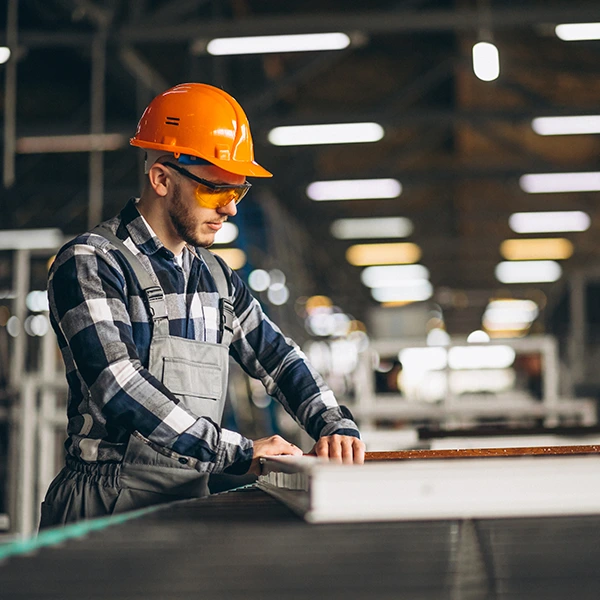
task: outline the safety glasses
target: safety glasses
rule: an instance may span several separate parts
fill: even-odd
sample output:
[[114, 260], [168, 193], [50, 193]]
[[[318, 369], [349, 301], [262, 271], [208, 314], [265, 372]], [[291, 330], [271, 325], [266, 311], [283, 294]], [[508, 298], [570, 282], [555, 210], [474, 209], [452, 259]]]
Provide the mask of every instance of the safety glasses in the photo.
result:
[[170, 162], [165, 162], [161, 164], [169, 167], [198, 184], [195, 190], [195, 196], [199, 205], [203, 207], [212, 209], [221, 208], [233, 201], [237, 204], [246, 195], [252, 184], [247, 182], [239, 185], [218, 184], [201, 178], [196, 176], [184, 168]]

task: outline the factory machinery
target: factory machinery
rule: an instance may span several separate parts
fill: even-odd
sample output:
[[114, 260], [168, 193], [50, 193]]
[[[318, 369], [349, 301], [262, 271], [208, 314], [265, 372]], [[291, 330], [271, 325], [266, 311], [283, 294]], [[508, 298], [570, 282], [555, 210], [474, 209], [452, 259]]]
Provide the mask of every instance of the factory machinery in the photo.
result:
[[[423, 520], [400, 519], [311, 524], [254, 484], [197, 500], [189, 500], [47, 530], [37, 536], [0, 545], [0, 595], [3, 600], [48, 598], [175, 599], [198, 598], [225, 599], [403, 598], [418, 600], [447, 598], [532, 599], [599, 598], [600, 582], [597, 571], [600, 549], [595, 539], [600, 520], [598, 507], [577, 514], [555, 507], [549, 516], [528, 516], [501, 518], [451, 517]], [[506, 458], [498, 458], [499, 452], [471, 452], [471, 457], [425, 451], [389, 456], [376, 456], [363, 467], [337, 466], [350, 475], [373, 466], [376, 472], [387, 465], [390, 473], [399, 472], [398, 465], [414, 466], [417, 462], [438, 472], [466, 460], [484, 469], [487, 461], [549, 461], [555, 460], [559, 479], [573, 469], [596, 467], [598, 447], [589, 447], [536, 451], [522, 458], [526, 451], [504, 452]], [[591, 493], [599, 486], [597, 476], [579, 483]], [[486, 497], [486, 478], [481, 479], [480, 497]], [[386, 478], [371, 481], [375, 490]], [[402, 507], [402, 493], [393, 500]]]

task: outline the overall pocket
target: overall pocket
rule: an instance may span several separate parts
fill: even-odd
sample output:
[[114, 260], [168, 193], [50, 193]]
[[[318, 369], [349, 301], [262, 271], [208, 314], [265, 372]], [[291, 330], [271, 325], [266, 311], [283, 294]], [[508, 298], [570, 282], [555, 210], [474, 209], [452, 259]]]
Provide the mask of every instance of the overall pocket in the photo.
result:
[[179, 397], [184, 405], [196, 415], [210, 418], [216, 422], [220, 421], [221, 409], [220, 402], [222, 390], [222, 369], [216, 365], [196, 362], [188, 359], [175, 357], [163, 357], [163, 383], [173, 394]]

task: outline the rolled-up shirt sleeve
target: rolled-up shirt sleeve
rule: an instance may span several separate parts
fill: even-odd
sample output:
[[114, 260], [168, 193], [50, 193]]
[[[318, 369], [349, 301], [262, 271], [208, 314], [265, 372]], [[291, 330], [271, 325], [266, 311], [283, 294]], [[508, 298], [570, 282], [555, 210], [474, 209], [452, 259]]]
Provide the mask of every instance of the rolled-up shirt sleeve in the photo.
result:
[[230, 353], [248, 374], [261, 380], [268, 394], [278, 400], [284, 408], [315, 441], [324, 436], [336, 434], [360, 437], [359, 430], [349, 410], [339, 405], [332, 391], [321, 376], [313, 367], [295, 342], [284, 335], [263, 311], [259, 303], [236, 273], [231, 271], [234, 308], [234, 334]]
[[202, 472], [219, 472], [236, 463], [249, 464], [253, 451], [252, 441], [236, 433], [221, 428], [209, 418], [193, 414], [155, 377], [142, 364], [132, 335], [132, 323], [127, 308], [127, 281], [113, 250], [107, 250], [105, 245], [96, 246], [85, 243], [74, 243], [65, 247], [57, 257], [49, 275], [49, 297], [52, 323], [62, 346], [67, 345], [82, 385], [88, 390], [92, 401], [110, 423], [142, 437], [156, 449], [172, 456], [181, 455], [192, 458], [190, 465]]

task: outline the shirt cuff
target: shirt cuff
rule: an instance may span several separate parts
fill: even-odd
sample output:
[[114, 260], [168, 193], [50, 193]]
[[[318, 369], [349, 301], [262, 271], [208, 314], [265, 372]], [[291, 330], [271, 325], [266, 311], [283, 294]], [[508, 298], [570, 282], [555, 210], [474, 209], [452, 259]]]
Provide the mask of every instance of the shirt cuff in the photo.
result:
[[319, 434], [319, 438], [332, 435], [345, 435], [355, 437], [360, 439], [360, 435], [358, 427], [350, 410], [345, 405], [340, 405], [330, 409], [322, 416], [325, 423]]
[[221, 438], [217, 452], [213, 473], [226, 472], [232, 474], [242, 474], [248, 471], [253, 455], [253, 441], [240, 435], [241, 434], [225, 429], [221, 429]]

